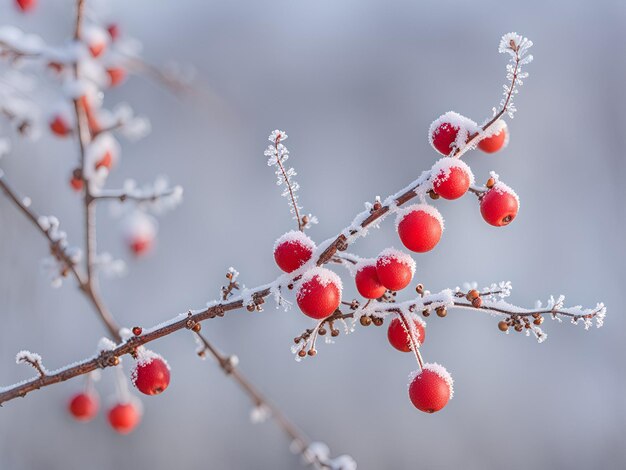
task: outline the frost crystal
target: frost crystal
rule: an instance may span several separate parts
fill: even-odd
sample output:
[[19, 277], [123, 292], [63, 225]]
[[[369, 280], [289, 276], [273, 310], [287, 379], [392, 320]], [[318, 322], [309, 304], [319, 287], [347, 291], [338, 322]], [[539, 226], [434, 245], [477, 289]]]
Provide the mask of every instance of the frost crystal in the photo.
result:
[[498, 50], [501, 53], [508, 53], [511, 57], [510, 61], [506, 68], [507, 74], [507, 83], [503, 86], [504, 90], [500, 106], [508, 115], [512, 119], [516, 111], [513, 99], [514, 95], [518, 93], [518, 87], [523, 85], [523, 80], [528, 77], [528, 73], [522, 71], [523, 66], [528, 64], [533, 61], [533, 56], [527, 53], [533, 44], [530, 40], [514, 32], [511, 32], [504, 35], [501, 39]]

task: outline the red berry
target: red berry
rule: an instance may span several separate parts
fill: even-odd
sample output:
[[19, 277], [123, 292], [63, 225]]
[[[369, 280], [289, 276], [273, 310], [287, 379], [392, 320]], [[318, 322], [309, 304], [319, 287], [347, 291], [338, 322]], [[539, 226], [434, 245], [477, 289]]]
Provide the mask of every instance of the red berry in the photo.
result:
[[478, 131], [478, 127], [475, 122], [455, 112], [450, 111], [441, 116], [430, 125], [429, 132], [429, 140], [432, 146], [440, 153], [446, 156], [451, 154], [454, 148], [462, 146], [468, 140], [469, 134]]
[[95, 167], [96, 169], [105, 168], [110, 170], [113, 164], [113, 160], [111, 152], [107, 150], [100, 160], [97, 161]]
[[[403, 321], [399, 318], [394, 318], [389, 325], [387, 334], [390, 344], [396, 349], [403, 352], [408, 352], [412, 351], [412, 345], [410, 333], [406, 329]], [[414, 334], [417, 336], [413, 338], [417, 343], [418, 347], [422, 345], [425, 339], [425, 335], [424, 322], [419, 319], [415, 318], [412, 321], [415, 329]]]
[[30, 11], [35, 8], [37, 4], [37, 0], [16, 0], [16, 4], [18, 7], [22, 12], [26, 12]]
[[109, 77], [109, 82], [111, 87], [114, 87], [120, 84], [125, 80], [126, 76], [126, 72], [123, 68], [119, 67], [113, 67], [106, 70]]
[[132, 240], [131, 240], [129, 245], [132, 252], [137, 256], [141, 256], [146, 254], [150, 252], [153, 246], [153, 241], [154, 241], [153, 237], [147, 236], [139, 236]]
[[57, 136], [64, 137], [70, 134], [71, 130], [66, 120], [60, 115], [55, 115], [49, 125], [52, 132]]
[[118, 39], [120, 32], [119, 26], [115, 23], [111, 23], [107, 28], [107, 31], [112, 41], [114, 41]]
[[342, 285], [341, 280], [334, 272], [324, 268], [316, 267], [306, 272], [303, 276], [296, 297], [298, 305], [302, 312], [306, 315], [315, 319], [322, 319], [328, 317], [339, 307], [341, 300]]
[[131, 374], [131, 381], [139, 391], [147, 395], [156, 395], [162, 393], [168, 386], [170, 382], [170, 372], [169, 367], [165, 361], [158, 355], [150, 351], [145, 350], [139, 353], [139, 358]]
[[52, 61], [48, 63], [48, 68], [57, 73], [61, 73], [62, 72], [64, 68], [64, 64], [59, 62]]
[[355, 281], [358, 292], [364, 297], [368, 299], [376, 299], [382, 296], [386, 292], [386, 288], [380, 281], [378, 277], [376, 266], [372, 259], [372, 261], [359, 267], [355, 277]]
[[315, 243], [301, 231], [290, 231], [283, 235], [275, 242], [274, 249], [274, 257], [277, 264], [281, 270], [289, 273], [294, 271], [304, 265], [310, 259], [315, 248]]
[[433, 413], [442, 409], [453, 395], [453, 382], [449, 373], [441, 366], [437, 364], [425, 364], [423, 368], [415, 377], [409, 385], [409, 396], [411, 401], [416, 408], [427, 413]]
[[90, 44], [89, 44], [88, 48], [91, 55], [95, 58], [99, 57], [104, 51], [106, 46], [107, 45], [103, 42], [94, 42]]
[[498, 123], [502, 123], [498, 127], [493, 134], [480, 140], [478, 144], [478, 148], [487, 153], [492, 153], [496, 152], [500, 150], [507, 145], [509, 136], [508, 131], [507, 124], [503, 121], [498, 121]]
[[480, 207], [481, 213], [485, 221], [491, 225], [496, 226], [503, 226], [509, 224], [517, 215], [519, 207], [519, 200], [514, 191], [503, 183], [497, 182], [493, 188], [484, 193], [480, 199]]
[[132, 403], [119, 403], [109, 410], [108, 419], [114, 430], [121, 434], [128, 434], [138, 425], [141, 419], [141, 415], [140, 411], [136, 405]]
[[431, 170], [431, 177], [433, 184], [433, 190], [437, 194], [445, 199], [452, 200], [459, 198], [465, 194], [474, 180], [473, 174], [468, 166], [463, 161], [456, 158], [448, 157], [441, 159], [435, 163]]
[[93, 393], [87, 393], [83, 392], [77, 394], [72, 397], [69, 403], [69, 411], [76, 420], [81, 421], [89, 421], [95, 417], [99, 408], [98, 396]]
[[379, 255], [376, 262], [377, 274], [380, 281], [388, 290], [398, 291], [404, 289], [411, 282], [415, 269], [415, 262], [410, 256], [402, 252], [389, 247]]
[[84, 184], [83, 185], [83, 180], [81, 178], [73, 177], [72, 177], [70, 181], [71, 186], [74, 191], [78, 192], [82, 191]]
[[437, 209], [432, 206], [424, 204], [420, 204], [411, 206], [400, 212], [396, 220], [396, 225], [399, 236], [404, 246], [412, 251], [422, 253], [432, 250], [440, 240], [443, 232], [443, 218]]

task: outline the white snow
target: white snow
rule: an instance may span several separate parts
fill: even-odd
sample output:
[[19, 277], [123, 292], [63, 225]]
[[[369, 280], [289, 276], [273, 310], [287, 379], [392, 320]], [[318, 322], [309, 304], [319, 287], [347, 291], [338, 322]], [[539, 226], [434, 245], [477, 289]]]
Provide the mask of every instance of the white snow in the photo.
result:
[[377, 262], [380, 261], [384, 265], [389, 263], [393, 260], [405, 265], [409, 267], [413, 276], [416, 269], [416, 264], [412, 257], [408, 254], [394, 248], [390, 247], [385, 249], [379, 254]]
[[302, 246], [308, 248], [312, 251], [315, 249], [315, 242], [303, 232], [298, 230], [291, 230], [280, 237], [274, 242], [273, 252], [281, 245], [286, 242], [303, 245]]
[[469, 166], [461, 159], [452, 157], [443, 157], [434, 164], [431, 169], [432, 181], [438, 181], [442, 182], [447, 180], [451, 173], [451, 168], [458, 168], [464, 171], [469, 176], [470, 182], [470, 186], [474, 184], [475, 181], [474, 176]]
[[398, 210], [395, 222], [396, 231], [398, 230], [398, 226], [404, 217], [410, 213], [415, 212], [423, 212], [431, 216], [436, 219], [439, 223], [443, 231], [444, 228], [444, 221], [443, 217], [439, 211], [435, 207], [431, 205], [422, 203], [423, 204], [414, 204], [402, 209]]
[[[313, 267], [305, 272], [299, 282], [302, 287], [305, 284], [309, 281], [315, 278], [324, 287], [332, 283], [338, 288], [341, 294], [343, 287], [341, 278], [337, 274], [330, 270], [326, 268], [320, 267]], [[302, 292], [301, 288], [298, 294], [299, 296], [301, 291]]]
[[480, 128], [477, 123], [472, 120], [453, 111], [449, 111], [433, 121], [429, 127], [428, 134], [429, 144], [434, 147], [434, 137], [439, 131], [439, 127], [443, 124], [449, 124], [452, 128], [457, 129], [457, 133], [455, 141], [451, 145], [450, 151], [451, 153], [454, 147], [461, 149], [464, 147], [470, 135], [479, 132]]

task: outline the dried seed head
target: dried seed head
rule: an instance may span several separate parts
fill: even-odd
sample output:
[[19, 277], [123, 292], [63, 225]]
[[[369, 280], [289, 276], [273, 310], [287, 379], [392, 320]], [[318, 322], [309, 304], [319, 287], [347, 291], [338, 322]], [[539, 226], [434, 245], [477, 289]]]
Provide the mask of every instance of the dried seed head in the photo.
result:
[[372, 320], [375, 326], [382, 326], [384, 322], [383, 318], [377, 317], [373, 317]]
[[523, 330], [523, 326], [521, 324], [517, 324], [516, 326], [515, 324], [515, 330], [519, 332], [521, 332]]
[[498, 327], [500, 331], [504, 332], [508, 331], [509, 327], [509, 323], [508, 325], [507, 321], [501, 321], [498, 323]]
[[495, 179], [491, 177], [487, 180], [486, 187], [489, 189], [493, 188], [493, 187], [495, 184]]
[[537, 318], [532, 322], [536, 325], [541, 325], [543, 323], [544, 319], [543, 317], [538, 317], [540, 318]]
[[298, 352], [298, 356], [302, 358], [303, 357], [305, 357], [307, 353], [305, 353], [307, 352], [303, 349]]
[[305, 216], [302, 216], [302, 223], [303, 225], [307, 225], [308, 224], [310, 219], [309, 218], [307, 215], [303, 215]]
[[361, 316], [360, 319], [360, 324], [363, 326], [368, 326], [372, 323], [372, 319], [368, 316]]
[[380, 201], [375, 201], [375, 202], [372, 207], [374, 211], [377, 211], [381, 209], [382, 207], [382, 205]]
[[308, 355], [311, 356], [315, 356], [317, 352], [315, 349], [311, 349], [308, 351]]
[[119, 365], [120, 361], [119, 357], [115, 356], [112, 356], [108, 361], [110, 366], [115, 366]]
[[435, 200], [439, 199], [440, 196], [433, 190], [431, 188], [428, 193], [431, 199]]
[[480, 296], [479, 290], [473, 289], [469, 291], [466, 296], [467, 300], [472, 301]]
[[482, 299], [479, 297], [477, 297], [472, 300], [472, 306], [475, 308], [480, 308], [482, 305]]
[[419, 295], [423, 295], [424, 291], [424, 286], [422, 284], [418, 284], [415, 289], [416, 291]]
[[442, 318], [446, 316], [447, 314], [447, 309], [444, 307], [437, 307], [436, 310], [437, 315]]
[[301, 337], [295, 337], [294, 339], [294, 343], [297, 344], [299, 344], [300, 340], [301, 342]]
[[246, 308], [248, 312], [254, 312], [256, 307], [255, 304], [251, 303], [252, 304], [248, 304]]
[[232, 274], [231, 272], [227, 272], [226, 274], [226, 278], [230, 280], [231, 278], [232, 280]]
[[197, 322], [193, 325], [192, 330], [192, 331], [197, 333], [201, 331], [201, 324], [198, 322]]
[[422, 315], [425, 317], [431, 316], [430, 315], [430, 310], [426, 309], [422, 311]]
[[322, 336], [326, 335], [327, 331], [325, 328], [321, 327], [320, 327], [318, 331], [318, 334]]
[[339, 330], [335, 329], [331, 330], [331, 335], [332, 337], [336, 337], [340, 334]]

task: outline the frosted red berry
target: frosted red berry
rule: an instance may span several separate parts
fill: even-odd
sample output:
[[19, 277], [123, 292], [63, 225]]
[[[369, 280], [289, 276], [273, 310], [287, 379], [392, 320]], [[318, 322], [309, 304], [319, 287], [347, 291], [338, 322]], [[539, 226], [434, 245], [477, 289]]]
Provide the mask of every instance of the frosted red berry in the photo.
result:
[[446, 406], [453, 393], [451, 377], [443, 367], [435, 364], [425, 364], [423, 369], [418, 373], [409, 385], [409, 396], [411, 401], [416, 408], [424, 412], [433, 413], [440, 410]]
[[99, 401], [97, 395], [94, 393], [82, 392], [73, 396], [70, 401], [68, 407], [70, 413], [76, 420], [85, 422], [94, 418], [97, 414], [99, 407]]
[[440, 213], [432, 206], [424, 204], [410, 206], [410, 207], [399, 213], [396, 222], [398, 234], [404, 246], [411, 251], [422, 253], [430, 251], [437, 245], [441, 238], [443, 231], [443, 219]]
[[483, 194], [480, 200], [480, 208], [481, 214], [484, 220], [491, 225], [496, 226], [502, 226], [507, 225], [515, 219], [519, 209], [519, 201], [516, 194], [507, 186], [502, 183], [497, 182], [494, 187]]
[[49, 126], [51, 131], [56, 135], [60, 137], [65, 137], [71, 133], [71, 129], [67, 121], [60, 115], [56, 115], [50, 122]]
[[488, 137], [482, 139], [478, 144], [478, 148], [487, 153], [494, 153], [502, 149], [506, 144], [508, 140], [508, 129], [504, 121], [501, 121], [503, 124], [499, 131]]
[[310, 238], [300, 231], [290, 231], [277, 240], [274, 247], [274, 257], [277, 264], [281, 270], [289, 273], [294, 271], [309, 261], [315, 248], [315, 244]]
[[412, 279], [415, 269], [415, 263], [410, 256], [400, 251], [391, 248], [383, 251], [378, 257], [376, 262], [377, 274], [380, 281], [387, 289], [395, 291], [401, 290], [408, 286]]
[[[412, 351], [412, 346], [411, 337], [409, 333], [406, 329], [403, 322], [398, 318], [394, 318], [390, 323], [388, 328], [387, 335], [389, 343], [396, 349], [403, 352], [408, 352]], [[417, 319], [407, 320], [412, 321], [417, 335], [414, 339], [417, 343], [418, 347], [422, 345], [425, 339], [425, 330], [423, 322]]]
[[120, 29], [118, 25], [119, 24], [114, 23], [107, 25], [107, 31], [111, 39], [111, 41], [114, 41], [118, 39], [120, 34]]
[[92, 56], [92, 57], [96, 58], [100, 56], [104, 51], [107, 45], [103, 42], [97, 41], [95, 41], [88, 45], [88, 47], [89, 51]]
[[83, 190], [84, 184], [83, 180], [79, 177], [73, 176], [70, 180], [70, 185], [74, 191], [79, 192]]
[[105, 168], [110, 170], [111, 169], [113, 164], [113, 160], [112, 155], [110, 151], [106, 151], [102, 157], [96, 163], [95, 167], [96, 169]]
[[356, 287], [361, 296], [368, 299], [376, 299], [382, 296], [386, 292], [386, 288], [380, 281], [378, 277], [376, 265], [374, 262], [368, 264], [364, 264], [358, 268], [355, 278]]
[[137, 256], [141, 256], [147, 254], [152, 250], [154, 243], [153, 237], [149, 236], [138, 236], [129, 241], [129, 247], [133, 254]]
[[432, 139], [432, 144], [438, 152], [444, 155], [449, 155], [452, 150], [452, 145], [456, 140], [458, 134], [459, 128], [449, 123], [445, 122], [436, 127], [431, 137]]
[[450, 157], [446, 157], [437, 161], [431, 170], [434, 192], [445, 199], [452, 200], [459, 198], [465, 194], [473, 182], [473, 176], [469, 167], [462, 161], [458, 159]]
[[327, 269], [318, 267], [307, 271], [303, 277], [297, 293], [296, 298], [299, 307], [304, 314], [315, 319], [322, 319], [327, 317], [333, 313], [339, 306], [341, 301], [341, 294], [342, 286], [340, 278], [334, 273]]
[[37, 3], [37, 0], [16, 0], [16, 4], [19, 9], [23, 12], [28, 12], [32, 10], [36, 7]]
[[139, 423], [141, 419], [141, 412], [135, 404], [131, 403], [118, 403], [109, 410], [108, 417], [109, 422], [115, 431], [121, 434], [127, 434], [133, 431]]
[[118, 67], [113, 67], [106, 70], [106, 72], [109, 78], [109, 83], [111, 87], [117, 86], [124, 81], [126, 77], [126, 72], [124, 68]]
[[131, 381], [138, 390], [147, 395], [156, 395], [162, 393], [168, 386], [170, 382], [170, 372], [169, 367], [165, 361], [158, 355], [152, 353], [145, 358], [140, 356], [131, 374]]

